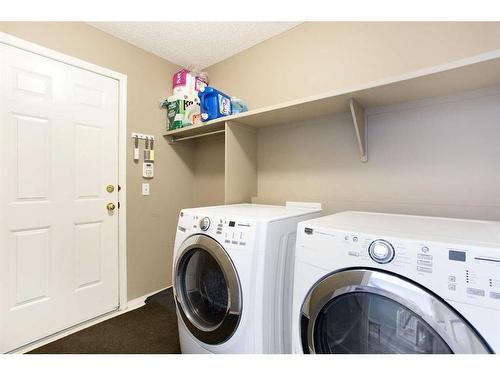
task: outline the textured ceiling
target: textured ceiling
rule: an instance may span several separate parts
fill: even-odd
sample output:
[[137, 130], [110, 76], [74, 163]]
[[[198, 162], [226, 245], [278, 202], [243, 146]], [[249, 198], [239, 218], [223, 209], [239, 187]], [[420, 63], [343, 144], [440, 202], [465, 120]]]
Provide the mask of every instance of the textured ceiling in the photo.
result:
[[292, 28], [301, 22], [89, 22], [89, 24], [152, 53], [179, 65], [193, 69], [202, 69], [225, 59], [254, 45]]

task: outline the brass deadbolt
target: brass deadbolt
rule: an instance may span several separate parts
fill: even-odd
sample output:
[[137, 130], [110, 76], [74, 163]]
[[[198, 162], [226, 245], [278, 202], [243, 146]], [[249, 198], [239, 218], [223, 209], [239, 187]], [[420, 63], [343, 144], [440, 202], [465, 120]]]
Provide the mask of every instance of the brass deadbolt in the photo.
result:
[[112, 193], [114, 190], [114, 186], [112, 185], [107, 185], [106, 189], [108, 193]]
[[107, 210], [109, 211], [113, 211], [116, 207], [114, 203], [108, 203], [106, 206]]

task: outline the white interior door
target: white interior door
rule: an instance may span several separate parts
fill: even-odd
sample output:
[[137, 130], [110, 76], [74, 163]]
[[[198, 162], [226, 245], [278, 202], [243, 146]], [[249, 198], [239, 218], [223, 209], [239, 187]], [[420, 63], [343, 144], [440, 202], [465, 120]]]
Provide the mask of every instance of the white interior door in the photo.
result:
[[[119, 304], [118, 253], [118, 210], [108, 211], [106, 205], [111, 202], [118, 206], [118, 104], [119, 86], [117, 80], [0, 43], [0, 352], [6, 352], [86, 320], [116, 309]], [[114, 187], [113, 193], [106, 190], [107, 184]]]

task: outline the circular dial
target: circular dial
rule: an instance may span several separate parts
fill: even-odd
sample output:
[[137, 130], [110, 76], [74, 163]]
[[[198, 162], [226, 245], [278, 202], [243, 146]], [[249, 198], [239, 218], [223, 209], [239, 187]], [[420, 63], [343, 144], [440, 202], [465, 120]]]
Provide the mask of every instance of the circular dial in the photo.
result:
[[393, 246], [387, 241], [383, 240], [374, 240], [369, 246], [368, 251], [371, 258], [376, 262], [382, 264], [388, 263], [392, 261], [394, 257], [395, 253]]
[[199, 223], [199, 226], [202, 231], [207, 231], [209, 229], [210, 225], [210, 219], [207, 217], [205, 217], [201, 219]]

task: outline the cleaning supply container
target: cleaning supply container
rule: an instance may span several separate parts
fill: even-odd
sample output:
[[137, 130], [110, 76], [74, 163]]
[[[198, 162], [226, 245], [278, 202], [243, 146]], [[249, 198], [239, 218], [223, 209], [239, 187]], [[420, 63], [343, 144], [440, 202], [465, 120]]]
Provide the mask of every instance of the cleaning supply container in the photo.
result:
[[231, 111], [233, 115], [236, 114], [248, 111], [248, 107], [245, 101], [236, 97], [231, 97]]
[[181, 95], [177, 94], [168, 98], [162, 105], [163, 107], [167, 109], [167, 130], [174, 130], [189, 125], [198, 124], [200, 121], [200, 112], [199, 97], [195, 96]]
[[201, 118], [204, 122], [216, 119], [225, 116], [231, 115], [231, 98], [227, 95], [217, 90], [212, 87], [208, 86], [203, 88], [202, 88], [198, 94], [200, 101]]

